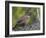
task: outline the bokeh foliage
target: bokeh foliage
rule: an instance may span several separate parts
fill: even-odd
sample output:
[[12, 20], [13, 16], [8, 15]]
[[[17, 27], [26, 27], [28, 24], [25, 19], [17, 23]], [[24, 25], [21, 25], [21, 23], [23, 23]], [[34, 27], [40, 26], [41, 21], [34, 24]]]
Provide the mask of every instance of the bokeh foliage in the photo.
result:
[[[27, 11], [25, 10], [28, 10], [28, 7], [12, 7], [12, 25], [15, 26], [18, 19], [26, 14], [28, 13], [32, 13], [31, 14], [29, 21], [30, 26], [31, 25], [33, 21], [37, 19], [37, 9], [38, 9], [39, 12], [40, 10], [39, 8], [30, 8], [29, 12], [28, 12], [29, 11], [25, 12]], [[38, 11], [39, 15], [40, 15], [40, 11], [39, 13]]]

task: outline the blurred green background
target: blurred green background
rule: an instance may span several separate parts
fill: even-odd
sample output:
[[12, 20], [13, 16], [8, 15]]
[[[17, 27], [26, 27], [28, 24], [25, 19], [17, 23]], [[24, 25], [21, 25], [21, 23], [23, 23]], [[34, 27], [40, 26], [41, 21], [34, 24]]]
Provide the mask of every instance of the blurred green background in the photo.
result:
[[[35, 8], [31, 7], [32, 8], [26, 7], [12, 7], [12, 22], [13, 28], [15, 26], [18, 19], [28, 13], [32, 13], [31, 14], [29, 21], [30, 26], [32, 24], [34, 20], [38, 19], [38, 17], [40, 17], [40, 10], [39, 8]], [[27, 10], [28, 10], [28, 11], [27, 12]], [[38, 15], [39, 15], [39, 16], [38, 16]]]

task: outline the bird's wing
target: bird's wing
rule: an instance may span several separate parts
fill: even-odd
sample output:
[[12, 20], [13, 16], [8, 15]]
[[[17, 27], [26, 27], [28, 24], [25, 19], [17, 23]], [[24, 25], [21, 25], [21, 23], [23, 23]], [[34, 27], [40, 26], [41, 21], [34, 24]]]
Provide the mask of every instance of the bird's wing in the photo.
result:
[[23, 23], [25, 23], [26, 19], [27, 21], [27, 16], [22, 16], [17, 22], [18, 24]]

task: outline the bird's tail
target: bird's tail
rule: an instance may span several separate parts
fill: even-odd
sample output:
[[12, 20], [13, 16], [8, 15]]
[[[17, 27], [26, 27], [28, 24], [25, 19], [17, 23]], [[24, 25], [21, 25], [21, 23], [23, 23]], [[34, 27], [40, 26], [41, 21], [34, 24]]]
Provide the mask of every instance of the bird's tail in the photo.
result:
[[19, 24], [16, 24], [12, 29], [14, 30], [17, 26]]

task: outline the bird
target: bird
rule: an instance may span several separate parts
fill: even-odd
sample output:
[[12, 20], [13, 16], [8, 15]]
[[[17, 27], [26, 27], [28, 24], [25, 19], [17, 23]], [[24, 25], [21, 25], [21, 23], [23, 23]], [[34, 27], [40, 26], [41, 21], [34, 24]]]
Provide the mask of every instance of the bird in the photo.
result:
[[20, 18], [17, 22], [15, 26], [14, 28], [13, 26], [13, 29], [18, 28], [17, 26], [21, 27], [25, 27], [23, 26], [28, 25], [30, 17], [30, 15], [28, 14], [26, 15], [25, 15], [21, 17]]
[[25, 24], [23, 23], [27, 24], [29, 21], [30, 16], [26, 15], [24, 16], [22, 16], [17, 23], [20, 24]]
[[14, 28], [13, 28], [14, 30], [17, 26], [24, 27], [25, 25], [29, 25], [27, 24], [29, 23], [31, 14], [26, 12], [28, 14], [26, 14], [18, 19]]
[[29, 8], [27, 9], [26, 10], [26, 14], [24, 16], [20, 17], [20, 18], [17, 22], [17, 24], [27, 25], [29, 21], [31, 15], [32, 14], [28, 12], [30, 12], [30, 8]]

